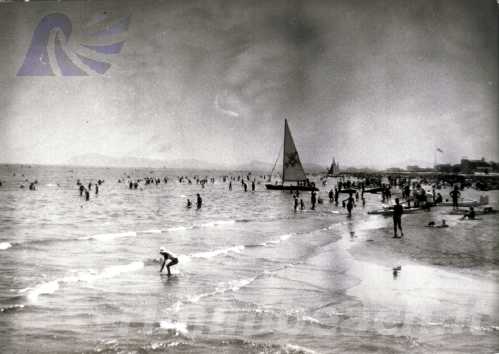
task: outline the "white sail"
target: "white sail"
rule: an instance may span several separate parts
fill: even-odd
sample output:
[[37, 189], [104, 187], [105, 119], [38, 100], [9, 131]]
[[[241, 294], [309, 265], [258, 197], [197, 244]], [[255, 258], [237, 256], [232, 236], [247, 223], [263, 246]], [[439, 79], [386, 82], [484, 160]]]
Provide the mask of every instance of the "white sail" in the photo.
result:
[[290, 181], [302, 181], [306, 180], [306, 175], [300, 160], [298, 152], [296, 148], [290, 131], [286, 119], [285, 122], [284, 142], [283, 165], [283, 182]]

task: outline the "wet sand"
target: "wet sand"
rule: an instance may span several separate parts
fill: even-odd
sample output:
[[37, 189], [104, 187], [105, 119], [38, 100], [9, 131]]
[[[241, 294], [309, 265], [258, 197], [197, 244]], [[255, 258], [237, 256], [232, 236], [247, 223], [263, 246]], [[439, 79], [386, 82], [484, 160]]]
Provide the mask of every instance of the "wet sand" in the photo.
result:
[[[404, 238], [393, 239], [393, 223], [391, 217], [371, 216], [367, 221], [357, 222], [353, 219], [344, 237], [338, 243], [351, 257], [351, 264], [347, 273], [360, 281], [359, 285], [349, 288], [347, 294], [361, 301], [364, 318], [369, 329], [386, 335], [405, 336], [414, 339], [415, 345], [409, 349], [415, 352], [470, 352], [478, 345], [483, 352], [497, 352], [499, 346], [498, 265], [499, 257], [497, 236], [494, 231], [499, 228], [497, 215], [484, 215], [480, 221], [461, 220], [459, 216], [448, 215], [450, 208], [438, 208], [428, 212], [403, 216]], [[448, 229], [423, 227], [430, 221], [440, 222], [444, 217], [449, 225]], [[393, 268], [399, 266], [401, 270], [394, 273]], [[443, 348], [440, 343], [447, 343]]]

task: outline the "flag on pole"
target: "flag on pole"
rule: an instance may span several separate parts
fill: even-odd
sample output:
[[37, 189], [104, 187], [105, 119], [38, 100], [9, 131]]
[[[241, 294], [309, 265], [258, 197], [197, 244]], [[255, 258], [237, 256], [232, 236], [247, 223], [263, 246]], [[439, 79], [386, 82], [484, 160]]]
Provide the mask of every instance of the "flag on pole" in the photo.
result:
[[442, 152], [444, 151], [439, 148], [436, 149], [436, 150], [441, 153], [444, 153]]

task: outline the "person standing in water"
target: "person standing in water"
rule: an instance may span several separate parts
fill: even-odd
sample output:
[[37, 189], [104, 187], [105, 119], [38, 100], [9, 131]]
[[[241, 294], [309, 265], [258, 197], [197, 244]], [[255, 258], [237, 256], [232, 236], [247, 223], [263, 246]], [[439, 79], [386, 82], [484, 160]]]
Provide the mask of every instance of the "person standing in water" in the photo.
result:
[[191, 203], [190, 199], [187, 199], [187, 203], [186, 206], [187, 208], [191, 208], [192, 207], [192, 203]]
[[200, 209], [202, 206], [202, 199], [199, 193], [197, 195], [197, 209]]
[[294, 210], [296, 213], [298, 206], [298, 197], [295, 195], [293, 196], [294, 200]]
[[457, 185], [455, 185], [454, 188], [455, 189], [448, 194], [451, 196], [453, 204], [453, 209], [457, 209], [458, 207], [458, 200], [461, 194], [459, 190]]
[[315, 191], [312, 191], [311, 194], [311, 210], [315, 210], [316, 199], [316, 195]]
[[[178, 264], [178, 258], [176, 257], [172, 254], [166, 251], [165, 247], [160, 247], [160, 251], [159, 253], [164, 257], [160, 272], [161, 274], [166, 264], [167, 271], [168, 276], [172, 276], [171, 275], [170, 267], [174, 265]], [[167, 265], [167, 260], [171, 260], [170, 261]]]
[[348, 212], [348, 216], [351, 217], [351, 212], [353, 208], [355, 205], [355, 201], [353, 197], [353, 193], [350, 193], [348, 198], [342, 201], [344, 205], [346, 201], [346, 207]]
[[[404, 235], [403, 234], [401, 223], [401, 219], [403, 212], [403, 208], [401, 204], [399, 202], [399, 198], [396, 198], [395, 201], [396, 203], [393, 209], [393, 216], [394, 230], [394, 234], [393, 238], [400, 238]], [[397, 227], [400, 231], [400, 236], [397, 236]]]

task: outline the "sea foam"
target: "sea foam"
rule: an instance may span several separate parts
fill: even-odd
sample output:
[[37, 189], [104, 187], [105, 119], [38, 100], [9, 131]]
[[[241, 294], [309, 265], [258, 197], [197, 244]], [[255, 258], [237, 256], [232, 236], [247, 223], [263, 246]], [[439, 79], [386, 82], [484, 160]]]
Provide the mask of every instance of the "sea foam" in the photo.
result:
[[80, 237], [79, 240], [99, 240], [99, 241], [103, 240], [107, 240], [124, 237], [132, 237], [137, 236], [137, 232], [133, 231], [125, 231], [127, 232], [112, 233], [108, 233], [100, 234], [89, 236]]
[[111, 278], [126, 272], [130, 272], [138, 270], [144, 267], [144, 262], [137, 261], [124, 265], [118, 265], [106, 267], [99, 273], [81, 272], [76, 275], [74, 275], [56, 279], [48, 282], [41, 283], [32, 288], [30, 287], [20, 290], [19, 293], [27, 293], [27, 298], [32, 302], [36, 302], [40, 295], [47, 295], [55, 293], [59, 289], [61, 284], [67, 284], [81, 282], [90, 282], [101, 279]]
[[160, 328], [175, 331], [175, 335], [177, 336], [180, 334], [187, 335], [188, 333], [187, 324], [182, 322], [175, 322], [173, 321], [165, 320], [160, 322]]
[[194, 253], [189, 255], [188, 257], [193, 258], [212, 258], [221, 255], [225, 255], [232, 252], [235, 253], [240, 253], [244, 250], [245, 246], [241, 245], [237, 245], [239, 246], [235, 246], [211, 251]]
[[12, 244], [8, 242], [0, 242], [0, 250], [4, 250], [8, 249], [12, 247]]

